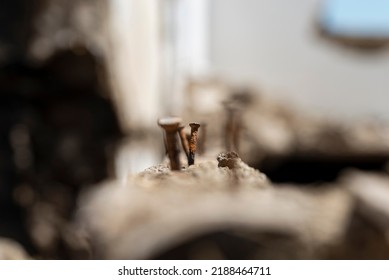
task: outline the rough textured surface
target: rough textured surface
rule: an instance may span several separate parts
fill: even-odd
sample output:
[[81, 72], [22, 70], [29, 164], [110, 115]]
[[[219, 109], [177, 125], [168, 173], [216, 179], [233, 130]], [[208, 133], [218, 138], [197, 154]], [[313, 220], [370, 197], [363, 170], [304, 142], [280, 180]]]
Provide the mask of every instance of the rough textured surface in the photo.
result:
[[[244, 258], [317, 258], [319, 249], [336, 243], [343, 237], [352, 208], [352, 201], [345, 191], [334, 187], [325, 189], [305, 191], [292, 186], [275, 187], [267, 180], [265, 175], [249, 167], [239, 160], [241, 164], [234, 170], [224, 167], [217, 167], [217, 160], [205, 161], [178, 172], [172, 172], [164, 165], [155, 166], [135, 176], [129, 177], [127, 183], [122, 185], [117, 182], [108, 183], [92, 193], [85, 195], [79, 215], [80, 225], [86, 225], [84, 230], [90, 234], [96, 255], [100, 258], [119, 259], [134, 259], [153, 258], [202, 236], [220, 232], [232, 232], [246, 240], [234, 241], [238, 247], [247, 242], [252, 242], [255, 250]], [[208, 240], [211, 245], [204, 247], [201, 258], [211, 258], [216, 255], [219, 259], [227, 256], [207, 250], [216, 244]], [[199, 245], [193, 249], [199, 254]], [[238, 180], [233, 180], [236, 171]], [[270, 249], [265, 246], [275, 247]]]

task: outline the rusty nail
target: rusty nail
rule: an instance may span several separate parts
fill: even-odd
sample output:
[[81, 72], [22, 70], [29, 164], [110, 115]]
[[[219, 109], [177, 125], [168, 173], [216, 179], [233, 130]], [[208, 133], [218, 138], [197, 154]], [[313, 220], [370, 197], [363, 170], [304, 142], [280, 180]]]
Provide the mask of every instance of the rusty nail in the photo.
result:
[[225, 127], [225, 146], [227, 151], [231, 151], [234, 150], [239, 153], [240, 137], [241, 124], [240, 113], [240, 107], [237, 105], [230, 102], [224, 102], [223, 104], [225, 108], [227, 115], [227, 119]]
[[181, 169], [179, 157], [179, 152], [177, 134], [178, 128], [181, 122], [181, 118], [175, 117], [166, 117], [158, 120], [158, 125], [164, 129], [165, 131], [167, 147], [168, 156], [169, 158], [171, 170], [179, 170]]
[[190, 123], [191, 131], [191, 135], [189, 143], [189, 150], [188, 165], [193, 165], [194, 163], [196, 149], [197, 143], [198, 133], [198, 129], [200, 126], [200, 124], [198, 123]]
[[232, 174], [232, 179], [230, 182], [231, 186], [238, 186], [239, 184], [239, 177], [237, 171], [239, 167], [238, 164], [240, 159], [238, 154], [235, 152], [223, 152], [218, 155], [217, 158], [218, 163], [218, 167], [227, 167], [231, 170]]
[[186, 134], [184, 130], [185, 127], [184, 126], [180, 126], [178, 129], [179, 134], [182, 146], [183, 149], [188, 159], [189, 159], [189, 147], [188, 140], [186, 136]]

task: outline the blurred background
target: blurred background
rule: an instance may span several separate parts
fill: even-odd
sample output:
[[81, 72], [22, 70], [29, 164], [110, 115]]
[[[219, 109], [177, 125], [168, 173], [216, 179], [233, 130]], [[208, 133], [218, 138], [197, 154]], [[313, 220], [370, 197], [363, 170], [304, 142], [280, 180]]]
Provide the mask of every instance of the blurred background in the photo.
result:
[[[272, 107], [277, 121], [266, 127], [263, 133], [256, 134], [261, 122], [246, 123], [249, 138], [260, 139], [242, 146], [242, 157], [255, 167], [268, 172], [271, 180], [287, 182], [304, 181], [300, 176], [283, 173], [282, 168], [312, 165], [312, 157], [321, 169], [332, 165], [333, 174], [311, 178], [307, 182], [334, 179], [344, 167], [355, 166], [365, 169], [383, 169], [389, 154], [385, 141], [389, 116], [387, 103], [389, 60], [389, 1], [314, 0], [274, 1], [254, 0], [44, 0], [0, 0], [0, 236], [14, 240], [23, 246], [29, 254], [42, 258], [82, 258], [82, 238], [76, 238], [81, 243], [71, 245], [74, 233], [70, 222], [74, 217], [78, 196], [81, 190], [111, 179], [126, 181], [128, 174], [134, 174], [160, 162], [164, 155], [163, 142], [156, 120], [163, 115], [180, 115], [188, 122], [194, 117], [211, 124], [210, 145], [221, 146], [221, 129], [212, 127], [214, 116], [222, 116], [221, 101], [234, 94], [271, 102], [283, 104], [284, 109]], [[367, 120], [370, 128], [359, 133], [363, 139], [372, 131], [378, 135], [360, 150], [342, 157], [330, 155], [324, 163], [316, 158], [333, 150], [332, 141], [338, 142], [339, 129], [330, 134], [328, 148], [321, 151], [303, 150], [299, 139], [307, 136], [302, 131], [306, 123], [297, 121], [293, 125], [286, 122], [295, 111], [306, 121], [315, 118], [358, 124]], [[301, 150], [310, 156], [301, 163], [301, 158], [296, 161], [295, 156]], [[259, 115], [270, 106], [265, 102], [254, 111]]]

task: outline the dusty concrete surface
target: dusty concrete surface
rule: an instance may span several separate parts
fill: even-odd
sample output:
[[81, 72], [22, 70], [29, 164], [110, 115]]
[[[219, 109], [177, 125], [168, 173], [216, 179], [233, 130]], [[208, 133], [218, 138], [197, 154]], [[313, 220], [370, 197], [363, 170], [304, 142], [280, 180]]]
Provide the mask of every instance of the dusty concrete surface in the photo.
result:
[[[274, 186], [262, 173], [249, 167], [239, 159], [238, 167], [231, 169], [227, 167], [218, 167], [217, 160], [207, 160], [178, 172], [172, 172], [163, 164], [151, 168], [135, 176], [131, 176], [126, 184], [122, 185], [118, 182], [108, 183], [84, 196], [79, 214], [79, 224], [85, 226], [84, 230], [90, 233], [93, 249], [99, 258], [120, 259], [139, 259], [161, 257], [171, 249], [190, 243], [198, 237], [210, 236], [218, 232], [228, 232], [241, 238], [226, 246], [237, 246], [241, 243], [252, 243], [252, 248], [243, 257], [248, 258], [319, 258], [325, 248], [336, 245], [343, 239], [354, 208], [354, 201], [346, 190], [334, 186], [312, 190], [300, 189], [295, 186]], [[195, 244], [183, 249], [189, 251], [186, 256], [191, 259], [200, 256], [204, 258], [228, 258], [221, 253], [226, 249], [211, 240], [202, 241], [210, 244], [201, 249], [203, 245]]]

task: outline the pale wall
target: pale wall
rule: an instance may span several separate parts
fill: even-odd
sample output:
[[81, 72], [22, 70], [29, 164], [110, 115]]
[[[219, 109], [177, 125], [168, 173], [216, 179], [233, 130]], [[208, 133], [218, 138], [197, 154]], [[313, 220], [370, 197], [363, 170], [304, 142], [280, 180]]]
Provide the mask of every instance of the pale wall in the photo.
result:
[[211, 68], [218, 74], [241, 82], [246, 81], [255, 83], [278, 97], [286, 97], [299, 105], [309, 105], [311, 109], [320, 112], [350, 116], [362, 116], [367, 115], [382, 116], [389, 120], [389, 52], [371, 55], [362, 55], [357, 52], [345, 50], [320, 38], [316, 35], [313, 23], [317, 12], [319, 0], [211, 0], [210, 15], [210, 52]]

